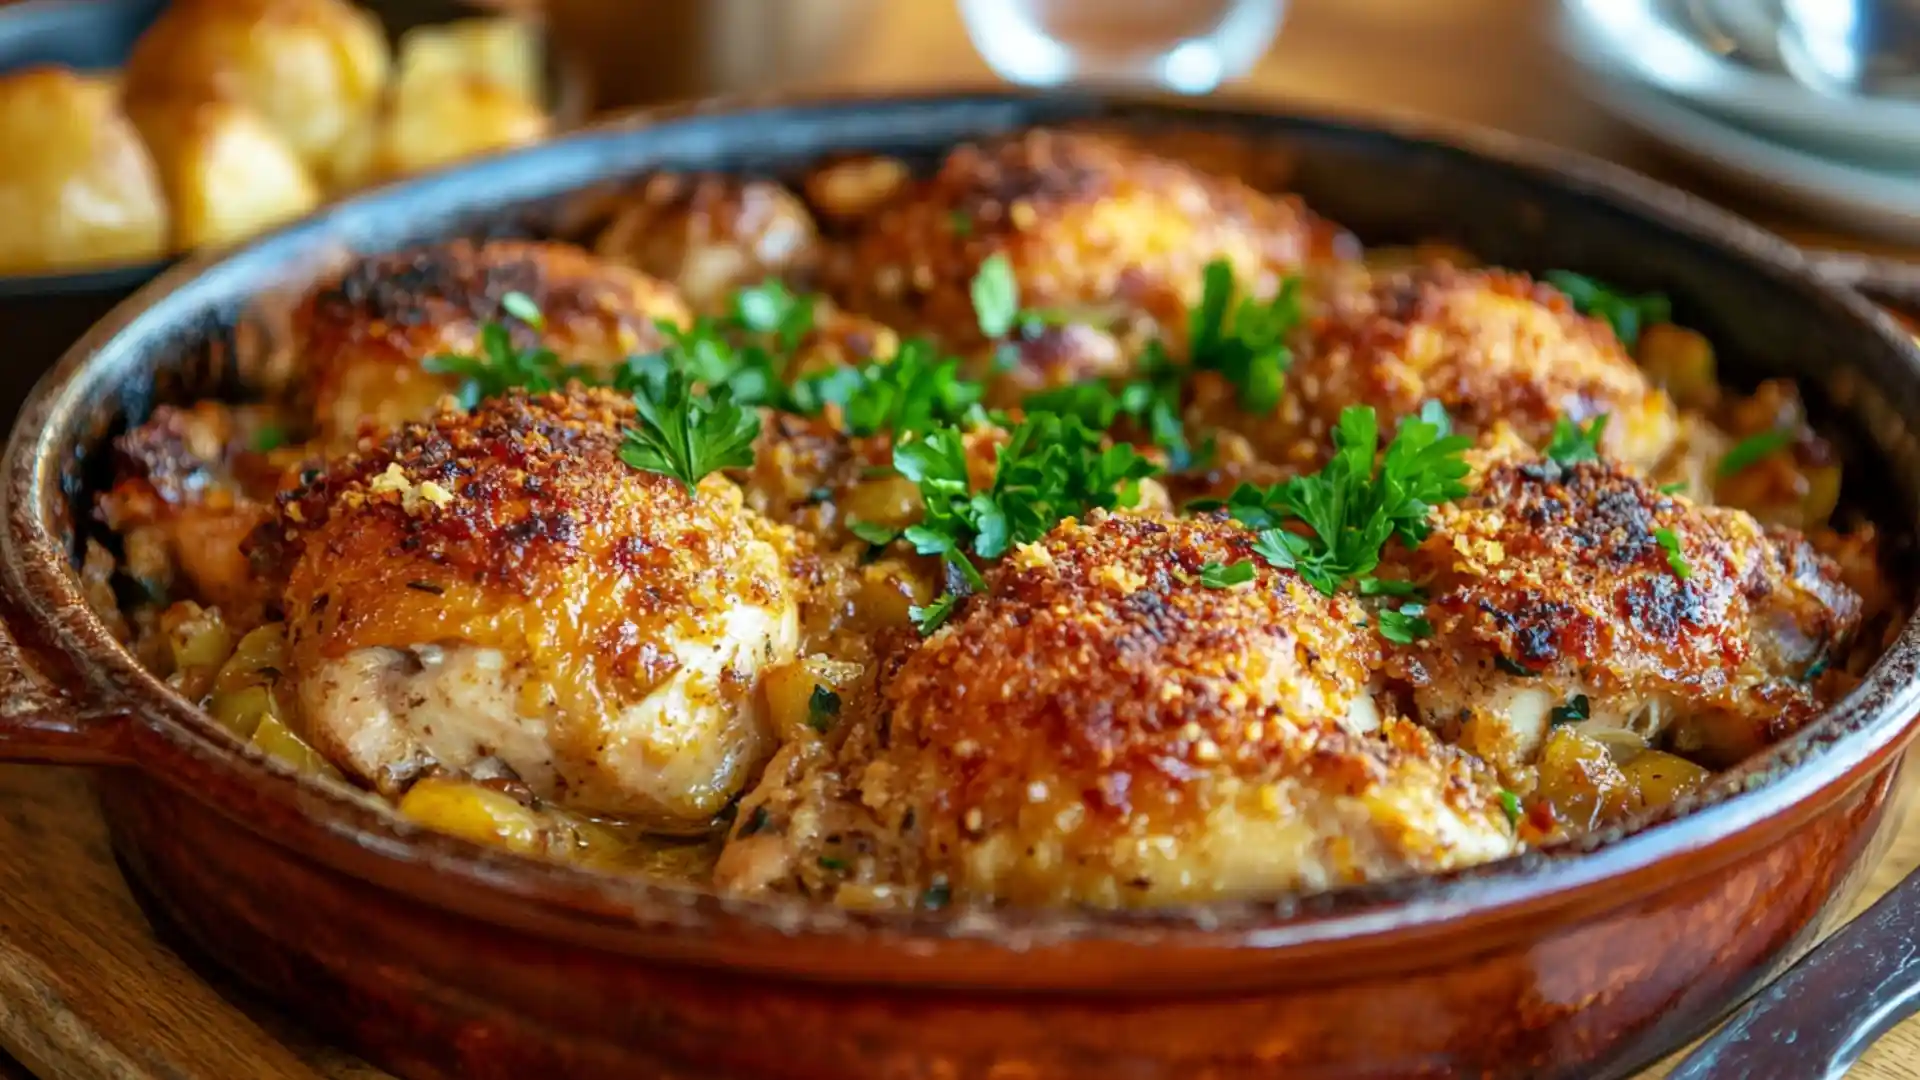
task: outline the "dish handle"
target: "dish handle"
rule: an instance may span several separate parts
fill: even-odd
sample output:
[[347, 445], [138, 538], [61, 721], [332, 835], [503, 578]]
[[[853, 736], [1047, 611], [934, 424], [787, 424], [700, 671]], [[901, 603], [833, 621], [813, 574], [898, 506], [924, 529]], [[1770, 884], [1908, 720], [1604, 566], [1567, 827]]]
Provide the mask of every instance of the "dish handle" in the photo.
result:
[[27, 623], [13, 605], [0, 602], [0, 762], [41, 763], [73, 765], [129, 765], [130, 712], [118, 703], [87, 700], [86, 681], [73, 673], [53, 649], [33, 643], [22, 629]]

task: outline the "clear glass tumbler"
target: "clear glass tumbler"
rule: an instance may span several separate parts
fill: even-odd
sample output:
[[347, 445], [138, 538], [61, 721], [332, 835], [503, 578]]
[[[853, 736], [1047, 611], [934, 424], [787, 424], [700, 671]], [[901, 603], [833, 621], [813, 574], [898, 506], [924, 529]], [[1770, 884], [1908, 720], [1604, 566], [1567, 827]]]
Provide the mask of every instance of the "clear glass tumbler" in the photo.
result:
[[1028, 86], [1054, 86], [1073, 81], [1145, 83], [1184, 93], [1204, 93], [1246, 73], [1269, 47], [1285, 14], [1286, 0], [959, 0], [962, 14], [976, 49], [1001, 77]]

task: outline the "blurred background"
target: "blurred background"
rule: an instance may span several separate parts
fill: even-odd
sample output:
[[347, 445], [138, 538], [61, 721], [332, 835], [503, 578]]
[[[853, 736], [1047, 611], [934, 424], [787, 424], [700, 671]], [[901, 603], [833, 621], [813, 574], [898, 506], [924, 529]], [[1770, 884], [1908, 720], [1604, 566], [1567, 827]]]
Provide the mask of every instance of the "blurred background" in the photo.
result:
[[230, 244], [357, 190], [549, 135], [625, 108], [698, 97], [786, 90], [872, 92], [1007, 82], [1046, 87], [1095, 81], [1361, 115], [1394, 114], [1501, 129], [1583, 151], [1677, 183], [1831, 255], [1834, 272], [1920, 302], [1920, 276], [1906, 264], [1920, 242], [1920, 0], [171, 0], [0, 0], [0, 278], [0, 326], [16, 344], [12, 378], [56, 354], [117, 299], [181, 253]]

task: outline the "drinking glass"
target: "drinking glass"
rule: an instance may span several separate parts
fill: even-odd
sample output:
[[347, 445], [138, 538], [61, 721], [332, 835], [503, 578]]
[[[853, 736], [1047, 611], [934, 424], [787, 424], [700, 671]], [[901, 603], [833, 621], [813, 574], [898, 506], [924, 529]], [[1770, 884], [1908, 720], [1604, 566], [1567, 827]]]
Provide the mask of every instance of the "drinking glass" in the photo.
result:
[[975, 48], [1000, 77], [1028, 86], [1054, 86], [1077, 80], [1147, 83], [1183, 93], [1204, 93], [1246, 73], [1270, 45], [1284, 16], [1287, 0], [960, 0], [961, 11]]

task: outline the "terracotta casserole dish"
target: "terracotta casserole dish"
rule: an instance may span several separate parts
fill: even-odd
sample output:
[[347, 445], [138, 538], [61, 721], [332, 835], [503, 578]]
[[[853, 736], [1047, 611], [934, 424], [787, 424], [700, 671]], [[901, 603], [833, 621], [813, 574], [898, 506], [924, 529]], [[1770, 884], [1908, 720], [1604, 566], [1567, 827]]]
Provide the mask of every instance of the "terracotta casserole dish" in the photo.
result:
[[263, 290], [303, 280], [340, 247], [369, 253], [458, 235], [559, 234], [598, 186], [660, 168], [785, 172], [843, 150], [880, 150], [924, 162], [964, 139], [1031, 125], [1098, 124], [1241, 149], [1235, 168], [1258, 185], [1289, 188], [1372, 243], [1441, 239], [1518, 269], [1570, 268], [1673, 297], [1676, 318], [1714, 340], [1739, 382], [1786, 374], [1806, 386], [1817, 423], [1842, 446], [1857, 502], [1891, 535], [1912, 538], [1920, 485], [1920, 351], [1869, 303], [1822, 281], [1790, 245], [1687, 197], [1608, 166], [1499, 138], [1110, 97], [997, 94], [711, 107], [648, 115], [362, 197], [236, 252], [176, 269], [119, 308], [38, 385], [6, 447], [0, 758], [99, 766], [102, 803], [125, 867], [152, 907], [219, 963], [383, 1066], [410, 1077], [1107, 1080], [1285, 1077], [1624, 1076], [1698, 1032], [1796, 954], [1860, 886], [1899, 817], [1903, 752], [1915, 726], [1920, 630], [1911, 624], [1856, 691], [1819, 721], [1630, 833], [1615, 831], [1452, 875], [1286, 901], [1119, 914], [1067, 910], [861, 914], [793, 901], [748, 900], [517, 858], [424, 830], [258, 755], [141, 667], [84, 604], [74, 559], [109, 438], [161, 401], [218, 391]]

